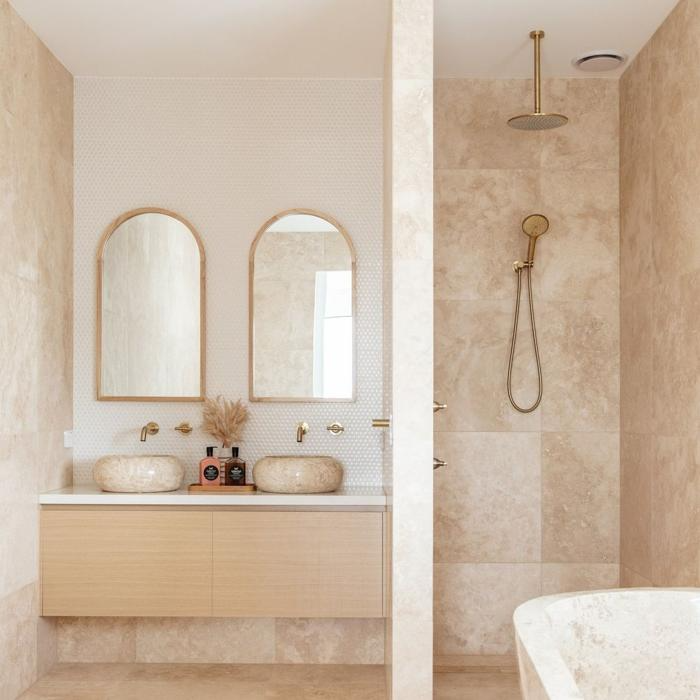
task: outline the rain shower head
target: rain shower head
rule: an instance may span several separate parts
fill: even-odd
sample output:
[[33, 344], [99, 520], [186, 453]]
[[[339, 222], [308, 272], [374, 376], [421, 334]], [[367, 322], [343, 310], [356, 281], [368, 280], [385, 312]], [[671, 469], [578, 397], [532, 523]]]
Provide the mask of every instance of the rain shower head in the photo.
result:
[[531, 264], [534, 262], [535, 247], [538, 238], [547, 232], [549, 227], [549, 220], [544, 215], [538, 214], [533, 214], [526, 217], [522, 223], [522, 230], [529, 238], [528, 251], [526, 261]]
[[534, 40], [534, 112], [516, 116], [508, 120], [508, 125], [513, 128], [528, 131], [536, 131], [557, 128], [568, 123], [568, 118], [562, 114], [554, 113], [545, 113], [541, 111], [541, 74], [540, 67], [541, 63], [540, 48], [540, 43], [545, 34], [542, 30], [535, 30], [530, 33], [530, 38]]
[[508, 125], [516, 129], [526, 131], [537, 131], [557, 128], [566, 125], [569, 119], [564, 115], [553, 113], [531, 113], [515, 116], [508, 121]]

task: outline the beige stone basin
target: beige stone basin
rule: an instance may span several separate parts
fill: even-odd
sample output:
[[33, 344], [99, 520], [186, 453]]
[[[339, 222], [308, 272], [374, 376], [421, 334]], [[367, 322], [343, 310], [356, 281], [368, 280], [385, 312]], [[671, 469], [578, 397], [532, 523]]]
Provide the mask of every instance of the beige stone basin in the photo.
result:
[[184, 467], [177, 457], [163, 455], [114, 455], [100, 458], [93, 467], [93, 478], [103, 491], [125, 493], [147, 493], [173, 491], [179, 489], [182, 484], [184, 473]]
[[266, 492], [298, 494], [309, 493], [323, 493], [335, 491], [341, 485], [343, 474], [343, 469], [340, 463], [334, 458], [325, 456], [269, 456], [261, 459], [255, 464], [253, 472], [254, 480], [258, 489]]

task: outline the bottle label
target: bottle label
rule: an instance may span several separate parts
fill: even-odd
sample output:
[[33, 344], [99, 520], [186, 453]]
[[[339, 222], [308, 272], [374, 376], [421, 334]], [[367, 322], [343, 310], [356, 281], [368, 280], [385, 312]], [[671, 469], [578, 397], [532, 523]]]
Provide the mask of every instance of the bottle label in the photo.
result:
[[204, 478], [208, 481], [216, 481], [219, 477], [219, 469], [212, 465], [208, 465], [203, 472]]
[[245, 483], [245, 470], [240, 466], [236, 465], [229, 468], [228, 473], [227, 471], [228, 480], [227, 480], [230, 485], [241, 485]]

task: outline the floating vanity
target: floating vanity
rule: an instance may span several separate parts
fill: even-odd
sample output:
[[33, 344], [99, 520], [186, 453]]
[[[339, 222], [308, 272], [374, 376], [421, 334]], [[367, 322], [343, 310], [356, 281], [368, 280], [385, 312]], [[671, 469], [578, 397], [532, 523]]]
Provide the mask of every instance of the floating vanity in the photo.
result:
[[73, 487], [41, 495], [41, 547], [42, 615], [51, 616], [322, 617], [384, 617], [385, 495], [381, 489], [348, 489], [326, 494], [272, 494], [261, 492], [231, 495], [189, 494], [185, 491], [145, 494], [104, 493], [94, 486]]

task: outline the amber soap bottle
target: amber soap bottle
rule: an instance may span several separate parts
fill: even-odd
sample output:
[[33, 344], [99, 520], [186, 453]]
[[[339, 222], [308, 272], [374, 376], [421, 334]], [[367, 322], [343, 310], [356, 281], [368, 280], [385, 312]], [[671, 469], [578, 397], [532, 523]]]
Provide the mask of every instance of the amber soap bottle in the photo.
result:
[[219, 459], [213, 456], [214, 451], [214, 447], [207, 447], [206, 450], [207, 456], [200, 461], [200, 474], [199, 483], [204, 486], [213, 487], [218, 487], [220, 484], [220, 463]]
[[246, 484], [246, 463], [239, 458], [239, 447], [232, 447], [232, 457], [226, 462], [225, 484], [231, 486], [242, 486]]

